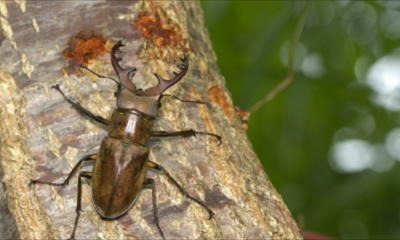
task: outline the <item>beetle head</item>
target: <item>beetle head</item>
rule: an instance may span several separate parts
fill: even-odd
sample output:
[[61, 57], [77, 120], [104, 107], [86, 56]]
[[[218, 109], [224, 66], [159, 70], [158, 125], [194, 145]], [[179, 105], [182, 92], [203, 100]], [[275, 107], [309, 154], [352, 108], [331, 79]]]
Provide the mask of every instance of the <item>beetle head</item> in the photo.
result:
[[144, 90], [136, 88], [135, 84], [131, 81], [136, 72], [136, 68], [134, 67], [123, 68], [119, 63], [122, 59], [116, 56], [116, 54], [121, 52], [120, 47], [124, 46], [120, 40], [113, 47], [111, 53], [111, 59], [112, 65], [119, 79], [119, 85], [116, 94], [118, 107], [124, 109], [135, 109], [150, 115], [155, 115], [158, 107], [161, 94], [184, 77], [188, 69], [188, 61], [186, 57], [182, 59], [182, 64], [177, 65], [181, 72], [174, 72], [174, 77], [169, 80], [164, 79], [157, 74], [154, 74], [158, 81], [156, 86]]

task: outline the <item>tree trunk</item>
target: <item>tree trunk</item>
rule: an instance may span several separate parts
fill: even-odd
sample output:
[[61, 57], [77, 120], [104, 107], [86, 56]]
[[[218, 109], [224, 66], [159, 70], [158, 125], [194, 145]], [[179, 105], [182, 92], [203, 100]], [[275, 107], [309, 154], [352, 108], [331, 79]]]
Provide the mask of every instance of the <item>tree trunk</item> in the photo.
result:
[[[250, 144], [216, 64], [216, 59], [205, 28], [199, 3], [194, 1], [0, 1], [2, 35], [0, 35], [1, 50], [0, 87], [0, 155], [8, 206], [13, 219], [8, 219], [7, 224], [15, 220], [17, 232], [3, 237], [18, 236], [23, 239], [64, 239], [70, 236], [75, 216], [76, 196], [76, 177], [65, 189], [44, 185], [29, 186], [30, 180], [35, 178], [59, 182], [63, 180], [79, 158], [98, 151], [99, 143], [106, 133], [105, 129], [77, 113], [51, 86], [57, 83], [71, 97], [95, 113], [107, 117], [115, 106], [114, 92], [115, 84], [109, 80], [96, 78], [93, 74], [79, 69], [78, 65], [83, 63], [101, 74], [114, 76], [109, 57], [110, 47], [124, 36], [127, 46], [122, 49], [123, 65], [139, 68], [133, 82], [144, 89], [157, 83], [152, 73], [156, 72], [165, 78], [171, 77], [181, 57], [185, 55], [189, 58], [189, 71], [185, 78], [167, 92], [181, 98], [203, 100], [211, 103], [211, 107], [198, 104], [180, 102], [173, 98], [163, 98], [160, 113], [154, 128], [167, 131], [189, 129], [212, 132], [222, 136], [222, 145], [212, 137], [202, 135], [186, 138], [155, 139], [150, 142], [151, 150], [150, 158], [165, 167], [189, 193], [203, 200], [215, 213], [214, 219], [208, 220], [205, 210], [187, 199], [163, 176], [149, 172], [156, 182], [161, 227], [167, 238], [204, 239], [260, 239], [301, 239], [299, 229], [279, 195], [268, 180], [259, 161]], [[83, 211], [76, 235], [77, 239], [142, 239], [161, 238], [153, 220], [150, 191], [144, 191], [128, 214], [115, 221], [103, 221], [96, 213], [90, 201], [90, 186], [85, 184], [83, 188]]]

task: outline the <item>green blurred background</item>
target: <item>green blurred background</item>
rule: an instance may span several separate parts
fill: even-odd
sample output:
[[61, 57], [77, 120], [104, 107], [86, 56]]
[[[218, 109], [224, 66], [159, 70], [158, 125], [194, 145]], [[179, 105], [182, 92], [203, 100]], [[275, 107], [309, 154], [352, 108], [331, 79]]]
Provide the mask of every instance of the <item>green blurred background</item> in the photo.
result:
[[[400, 115], [400, 1], [308, 1], [309, 9], [297, 51], [295, 66], [296, 74], [294, 82], [284, 91], [258, 111], [251, 115], [248, 132], [255, 150], [260, 158], [271, 181], [283, 197], [295, 218], [303, 229], [342, 239], [400, 239]], [[202, 2], [207, 25], [218, 59], [218, 63], [233, 97], [235, 105], [248, 109], [287, 76], [288, 49], [302, 10], [307, 3], [300, 1], [248, 1], [210, 0]]]

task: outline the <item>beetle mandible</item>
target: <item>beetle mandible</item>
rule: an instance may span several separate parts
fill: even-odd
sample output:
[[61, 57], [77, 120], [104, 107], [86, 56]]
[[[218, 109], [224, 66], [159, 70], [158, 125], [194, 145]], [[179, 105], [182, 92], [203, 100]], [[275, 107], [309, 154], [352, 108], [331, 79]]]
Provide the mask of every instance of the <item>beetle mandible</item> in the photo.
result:
[[46, 184], [56, 186], [66, 186], [72, 177], [78, 170], [83, 162], [94, 161], [93, 171], [80, 171], [78, 179], [78, 187], [76, 211], [76, 216], [72, 233], [70, 238], [74, 239], [81, 211], [82, 178], [91, 179], [91, 194], [94, 207], [99, 215], [104, 219], [116, 219], [127, 213], [134, 203], [142, 189], [149, 187], [152, 191], [153, 214], [157, 228], [163, 239], [166, 239], [160, 226], [157, 207], [156, 190], [154, 180], [146, 177], [147, 169], [155, 169], [165, 174], [169, 181], [175, 185], [183, 195], [197, 203], [207, 211], [211, 220], [214, 213], [204, 202], [189, 195], [167, 171], [160, 165], [148, 159], [149, 151], [147, 144], [150, 137], [172, 137], [177, 136], [188, 137], [198, 134], [209, 135], [217, 138], [221, 144], [221, 137], [212, 133], [190, 130], [172, 132], [160, 131], [153, 131], [152, 127], [160, 105], [160, 100], [166, 96], [171, 96], [181, 101], [204, 104], [206, 102], [185, 100], [162, 93], [183, 78], [188, 71], [188, 61], [186, 57], [182, 59], [182, 63], [178, 65], [179, 73], [174, 72], [174, 77], [168, 81], [155, 74], [158, 81], [157, 85], [146, 90], [137, 89], [131, 80], [135, 74], [136, 67], [123, 68], [119, 63], [122, 58], [116, 56], [121, 52], [120, 48], [125, 45], [119, 40], [111, 49], [111, 62], [119, 80], [98, 74], [86, 67], [81, 66], [101, 78], [107, 78], [116, 82], [118, 87], [115, 95], [117, 108], [113, 111], [111, 121], [94, 114], [66, 96], [58, 85], [53, 86], [78, 112], [108, 127], [108, 135], [103, 139], [98, 154], [92, 154], [80, 159], [62, 183], [56, 183], [39, 180], [32, 180], [30, 184]]

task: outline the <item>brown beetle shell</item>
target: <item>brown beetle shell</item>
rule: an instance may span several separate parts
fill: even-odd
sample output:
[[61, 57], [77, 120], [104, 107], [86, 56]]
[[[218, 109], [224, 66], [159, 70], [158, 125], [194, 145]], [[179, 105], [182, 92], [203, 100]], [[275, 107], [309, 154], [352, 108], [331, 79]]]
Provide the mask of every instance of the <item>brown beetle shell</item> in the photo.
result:
[[98, 157], [95, 164], [92, 181], [92, 199], [97, 212], [104, 218], [112, 219], [120, 216], [127, 212], [134, 203], [143, 185], [144, 179], [146, 173], [145, 168], [145, 163], [148, 158], [149, 150], [147, 147], [134, 143], [123, 142], [122, 140], [107, 137], [103, 140]]
[[133, 205], [139, 193], [142, 188], [146, 173], [146, 169], [145, 163], [148, 159], [149, 152], [149, 148], [144, 145], [148, 140], [150, 129], [153, 123], [152, 118], [134, 110], [126, 110], [118, 109], [113, 112], [111, 128], [109, 132], [109, 136], [104, 139], [101, 145], [99, 153], [94, 166], [92, 181], [92, 199], [96, 210], [103, 218], [112, 219], [117, 218], [127, 212]]

